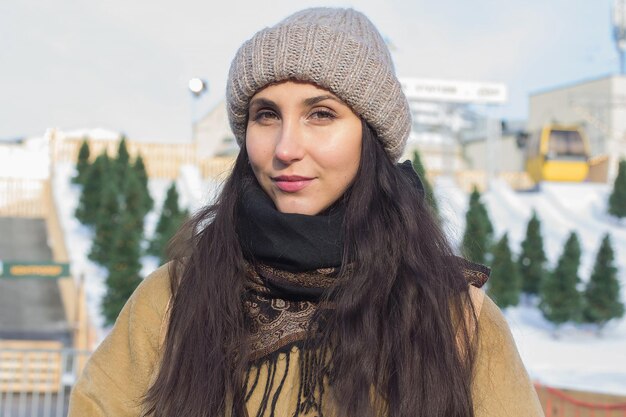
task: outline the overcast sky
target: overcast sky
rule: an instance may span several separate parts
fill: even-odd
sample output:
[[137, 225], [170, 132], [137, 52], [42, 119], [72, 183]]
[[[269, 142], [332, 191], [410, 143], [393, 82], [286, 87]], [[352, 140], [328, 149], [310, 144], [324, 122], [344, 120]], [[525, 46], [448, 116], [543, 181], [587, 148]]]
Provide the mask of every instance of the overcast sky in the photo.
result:
[[224, 96], [227, 71], [238, 46], [262, 27], [270, 26], [295, 11], [305, 7], [322, 5], [351, 6], [365, 13], [394, 47], [393, 54], [399, 76], [501, 82], [508, 85], [510, 98], [500, 113], [507, 118], [526, 118], [528, 93], [584, 79], [595, 78], [617, 72], [618, 58], [612, 41], [610, 24], [611, 0], [383, 0], [326, 1], [176, 0], [0, 0], [0, 139], [40, 135], [50, 126], [66, 130], [98, 127], [124, 132], [132, 139], [170, 141], [187, 141], [191, 135], [192, 100], [187, 88], [188, 79], [198, 76], [209, 81], [210, 92], [196, 103], [196, 115], [204, 114]]

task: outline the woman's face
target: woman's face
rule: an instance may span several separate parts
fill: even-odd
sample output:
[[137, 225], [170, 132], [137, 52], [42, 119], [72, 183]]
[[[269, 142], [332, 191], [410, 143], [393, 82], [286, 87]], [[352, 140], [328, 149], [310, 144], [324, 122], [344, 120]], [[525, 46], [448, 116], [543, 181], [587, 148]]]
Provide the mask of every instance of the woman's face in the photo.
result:
[[245, 144], [251, 166], [260, 185], [273, 201], [279, 212], [315, 215], [326, 209], [342, 196], [352, 182], [359, 167], [362, 137], [361, 119], [343, 102], [333, 94], [310, 83], [288, 81], [269, 86], [255, 94], [250, 102]]

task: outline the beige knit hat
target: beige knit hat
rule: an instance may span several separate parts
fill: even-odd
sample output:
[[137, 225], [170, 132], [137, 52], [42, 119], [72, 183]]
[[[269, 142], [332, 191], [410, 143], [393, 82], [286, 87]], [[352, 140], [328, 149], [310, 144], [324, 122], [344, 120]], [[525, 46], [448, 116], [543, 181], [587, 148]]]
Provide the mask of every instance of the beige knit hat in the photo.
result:
[[352, 9], [322, 8], [311, 8], [295, 13], [272, 27], [261, 30], [240, 47], [231, 65], [227, 85], [227, 106], [230, 124], [239, 144], [243, 144], [247, 125], [249, 101], [256, 92], [269, 84], [291, 79], [311, 82], [330, 91], [348, 104], [354, 112], [368, 122], [376, 131], [391, 159], [396, 162], [403, 152], [411, 126], [411, 116], [407, 100], [395, 75], [394, 68], [390, 54], [379, 32], [365, 15]]

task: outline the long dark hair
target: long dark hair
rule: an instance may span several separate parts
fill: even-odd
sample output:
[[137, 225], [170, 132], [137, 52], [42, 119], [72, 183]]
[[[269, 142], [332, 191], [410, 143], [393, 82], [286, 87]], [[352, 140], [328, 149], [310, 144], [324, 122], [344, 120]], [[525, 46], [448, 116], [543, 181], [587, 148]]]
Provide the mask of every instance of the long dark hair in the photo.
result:
[[[338, 417], [363, 416], [413, 417], [418, 416], [473, 417], [471, 383], [476, 337], [470, 337], [476, 319], [461, 267], [423, 196], [409, 177], [390, 160], [372, 129], [363, 122], [363, 142], [360, 165], [355, 180], [343, 198], [346, 206], [343, 261], [337, 284], [327, 294], [335, 307], [320, 313], [319, 335], [329, 353], [326, 369], [333, 407]], [[170, 268], [172, 291], [169, 325], [163, 348], [162, 361], [155, 380], [145, 397], [146, 414], [162, 417], [236, 416], [245, 416], [244, 375], [249, 365], [243, 308], [241, 298], [244, 288], [244, 257], [236, 234], [237, 202], [246, 188], [256, 181], [249, 165], [246, 150], [242, 147], [232, 172], [215, 204], [203, 209], [181, 230], [173, 248], [179, 250]]]

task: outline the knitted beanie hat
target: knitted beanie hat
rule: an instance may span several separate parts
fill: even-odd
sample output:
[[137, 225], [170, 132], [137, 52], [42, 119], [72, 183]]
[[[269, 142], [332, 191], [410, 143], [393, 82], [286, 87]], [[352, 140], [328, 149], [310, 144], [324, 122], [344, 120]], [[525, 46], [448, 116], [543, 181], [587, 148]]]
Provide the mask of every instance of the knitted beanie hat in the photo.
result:
[[395, 162], [401, 156], [411, 127], [411, 116], [407, 100], [396, 77], [390, 53], [379, 32], [365, 15], [352, 9], [322, 8], [311, 8], [295, 13], [272, 27], [261, 30], [240, 47], [231, 65], [227, 85], [227, 108], [231, 127], [240, 146], [244, 143], [248, 117], [248, 104], [253, 95], [267, 85], [286, 80], [308, 81], [328, 90], [343, 100], [359, 116], [369, 123], [376, 132], [390, 158]]

